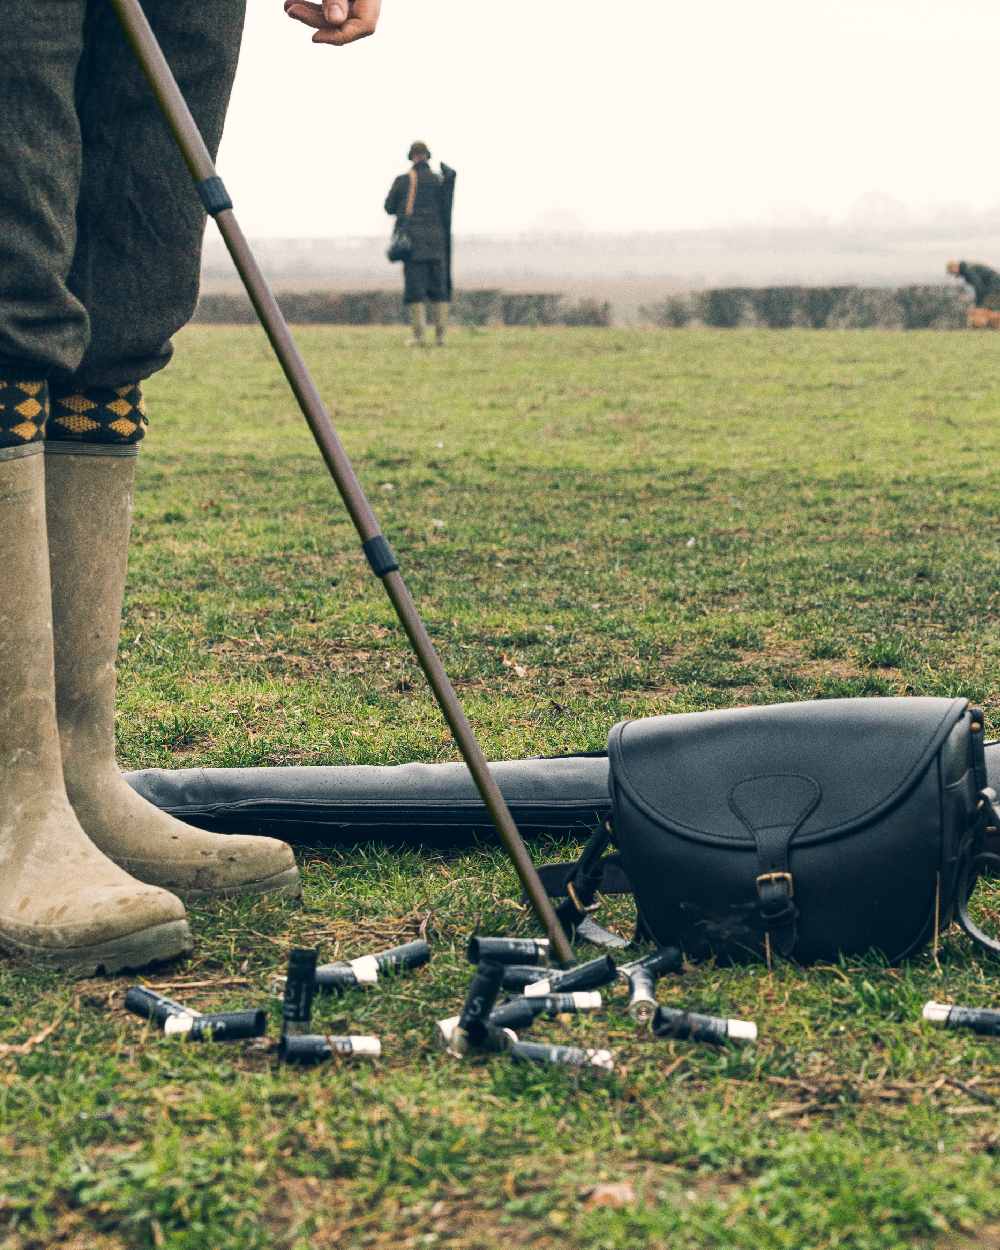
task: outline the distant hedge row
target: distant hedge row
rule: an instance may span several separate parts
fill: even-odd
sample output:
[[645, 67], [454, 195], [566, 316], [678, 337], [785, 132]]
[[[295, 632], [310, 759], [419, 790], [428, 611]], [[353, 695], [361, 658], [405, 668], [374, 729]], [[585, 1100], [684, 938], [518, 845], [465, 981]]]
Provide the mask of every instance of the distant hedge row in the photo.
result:
[[850, 286], [813, 287], [795, 286], [751, 288], [745, 287], [722, 288], [673, 296], [639, 310], [642, 319], [667, 328], [698, 324], [714, 327], [940, 329], [964, 328], [967, 304], [960, 290], [954, 286], [916, 285], [893, 289]]
[[[567, 302], [560, 294], [540, 293], [511, 294], [498, 290], [457, 291], [452, 306], [452, 318], [456, 323], [481, 326], [493, 324], [514, 326], [556, 325], [607, 326], [612, 322], [611, 303], [590, 299]], [[389, 325], [403, 323], [404, 315], [399, 292], [365, 291], [335, 293], [323, 291], [278, 292], [279, 303], [289, 321], [300, 324]], [[255, 319], [251, 305], [243, 294], [216, 294], [203, 294], [194, 319], [206, 323], [249, 324]]]

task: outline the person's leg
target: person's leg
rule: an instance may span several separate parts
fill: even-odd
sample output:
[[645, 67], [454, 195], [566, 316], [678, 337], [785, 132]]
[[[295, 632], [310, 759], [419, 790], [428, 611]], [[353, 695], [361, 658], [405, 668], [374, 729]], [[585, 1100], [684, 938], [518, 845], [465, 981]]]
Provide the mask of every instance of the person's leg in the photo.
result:
[[448, 325], [449, 306], [445, 268], [444, 262], [434, 261], [428, 263], [428, 296], [431, 306], [431, 315], [435, 330], [437, 346], [444, 346], [446, 338]]
[[426, 330], [427, 272], [427, 263], [423, 261], [404, 262], [404, 304], [408, 311], [412, 333], [409, 342], [410, 346], [424, 346]]
[[[109, 857], [146, 881], [172, 889], [186, 898], [252, 892], [299, 893], [298, 873], [290, 847], [273, 839], [208, 834], [175, 820], [138, 797], [121, 777], [115, 758], [115, 675], [138, 445], [147, 430], [139, 382], [168, 362], [171, 336], [189, 317], [195, 304], [204, 213], [147, 86], [105, 0], [91, 0], [87, 30], [88, 49], [79, 91], [84, 143], [84, 172], [79, 216], [80, 238], [70, 280], [91, 314], [92, 340], [79, 370], [56, 378], [46, 452], [46, 478], [55, 639], [57, 705], [64, 775], [71, 804], [89, 836]], [[145, 9], [212, 149], [217, 147], [239, 47], [244, 0], [146, 0]]]
[[0, 291], [0, 525], [8, 536], [0, 611], [0, 947], [27, 958], [87, 972], [116, 971], [175, 956], [190, 948], [190, 935], [181, 901], [164, 891], [135, 881], [97, 850], [80, 825], [65, 793], [56, 717], [42, 435], [48, 411], [48, 376], [77, 366], [87, 346], [88, 315], [65, 283], [73, 252], [80, 165], [80, 135], [74, 103], [74, 82], [82, 49], [84, 0], [57, 0], [41, 6], [34, 0], [5, 0], [0, 7]]

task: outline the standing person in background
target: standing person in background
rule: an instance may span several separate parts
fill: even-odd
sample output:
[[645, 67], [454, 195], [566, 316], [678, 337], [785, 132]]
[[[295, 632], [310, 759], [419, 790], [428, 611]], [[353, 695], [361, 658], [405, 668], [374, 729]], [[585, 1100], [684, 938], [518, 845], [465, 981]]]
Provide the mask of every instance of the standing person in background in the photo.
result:
[[451, 225], [456, 172], [442, 162], [440, 176], [430, 168], [430, 150], [425, 143], [418, 141], [411, 145], [408, 156], [413, 168], [394, 180], [385, 203], [385, 212], [397, 218], [397, 230], [407, 234], [411, 245], [408, 257], [404, 262], [404, 303], [409, 309], [412, 332], [410, 346], [424, 346], [427, 321], [426, 306], [429, 301], [438, 346], [444, 346], [452, 288], [451, 263]]

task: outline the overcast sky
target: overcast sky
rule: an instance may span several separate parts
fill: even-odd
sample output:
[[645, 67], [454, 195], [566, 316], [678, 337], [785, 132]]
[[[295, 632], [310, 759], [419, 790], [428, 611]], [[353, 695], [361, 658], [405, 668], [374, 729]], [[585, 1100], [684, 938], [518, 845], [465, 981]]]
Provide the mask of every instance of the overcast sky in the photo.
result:
[[328, 236], [384, 233], [383, 197], [413, 138], [422, 138], [460, 174], [456, 227], [463, 234], [580, 225], [600, 232], [845, 217], [866, 193], [881, 192], [920, 214], [956, 204], [978, 209], [1000, 204], [1000, 170], [995, 132], [995, 69], [1000, 41], [1000, 5], [994, 0], [546, 0], [518, 4], [473, 0], [386, 0], [377, 36], [347, 49], [313, 47], [307, 30], [284, 17], [281, 0], [249, 0], [247, 35], [220, 165], [246, 228], [255, 236]]

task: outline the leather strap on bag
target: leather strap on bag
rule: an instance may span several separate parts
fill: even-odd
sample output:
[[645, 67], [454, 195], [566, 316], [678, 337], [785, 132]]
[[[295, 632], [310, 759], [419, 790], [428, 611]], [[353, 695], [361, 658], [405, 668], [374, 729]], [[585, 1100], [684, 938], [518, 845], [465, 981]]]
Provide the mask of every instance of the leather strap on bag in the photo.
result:
[[1000, 957], [1000, 941], [987, 935], [970, 917], [968, 908], [978, 877], [988, 875], [1000, 875], [1000, 855], [992, 850], [981, 851], [982, 842], [996, 834], [1000, 819], [1000, 812], [996, 792], [986, 787], [981, 793], [982, 812], [981, 839], [969, 847], [959, 878], [956, 910], [959, 924], [975, 942], [995, 957]]

